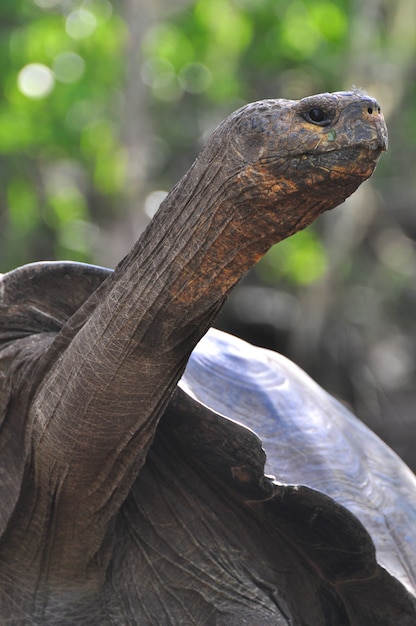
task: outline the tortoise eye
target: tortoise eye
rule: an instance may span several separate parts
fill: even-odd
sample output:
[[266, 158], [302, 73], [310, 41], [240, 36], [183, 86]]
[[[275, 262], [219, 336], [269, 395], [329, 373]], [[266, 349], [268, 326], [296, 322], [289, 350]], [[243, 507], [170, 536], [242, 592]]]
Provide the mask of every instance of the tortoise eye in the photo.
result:
[[321, 108], [313, 108], [304, 114], [305, 119], [309, 122], [323, 126], [329, 125], [331, 122], [331, 120], [327, 113]]

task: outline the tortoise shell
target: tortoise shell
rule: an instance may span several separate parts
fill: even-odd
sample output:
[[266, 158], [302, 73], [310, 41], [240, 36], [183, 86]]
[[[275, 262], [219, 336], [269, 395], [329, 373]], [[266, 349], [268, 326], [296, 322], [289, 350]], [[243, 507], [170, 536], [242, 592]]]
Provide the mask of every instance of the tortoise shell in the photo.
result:
[[[161, 420], [146, 462], [125, 503], [115, 528], [117, 550], [110, 569], [142, 572], [154, 615], [149, 623], [170, 623], [162, 609], [153, 608], [173, 580], [188, 589], [188, 594], [204, 593], [216, 609], [230, 605], [230, 599], [252, 586], [253, 605], [244, 615], [256, 615], [256, 623], [337, 624], [413, 624], [416, 613], [416, 479], [410, 470], [381, 440], [294, 364], [277, 353], [256, 347], [212, 328], [194, 349], [185, 372]], [[30, 264], [1, 276], [0, 290], [0, 533], [8, 527], [24, 473], [25, 418], [7, 410], [18, 381], [24, 380], [28, 363], [38, 360], [65, 323], [112, 271], [108, 269], [68, 262]], [[276, 577], [283, 597], [279, 599], [279, 618], [266, 603]], [[218, 572], [218, 552], [231, 572], [239, 564], [238, 575], [227, 580]], [[147, 562], [136, 550], [133, 529], [147, 545]], [[178, 529], [174, 520], [189, 534], [187, 541], [177, 543]], [[182, 600], [171, 601], [185, 624], [188, 609], [178, 608]], [[227, 624], [240, 623], [237, 611], [235, 621], [214, 622]], [[163, 562], [163, 576], [157, 571], [157, 562]], [[215, 559], [210, 551], [210, 541], [216, 552]], [[182, 553], [185, 544], [190, 554]]]

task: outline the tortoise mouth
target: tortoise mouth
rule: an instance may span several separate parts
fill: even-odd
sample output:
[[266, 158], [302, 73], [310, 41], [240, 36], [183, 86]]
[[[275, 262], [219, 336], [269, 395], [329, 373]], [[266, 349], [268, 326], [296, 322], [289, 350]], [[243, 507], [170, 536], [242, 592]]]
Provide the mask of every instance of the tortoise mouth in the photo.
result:
[[373, 141], [363, 145], [362, 143], [352, 146], [319, 152], [306, 152], [300, 160], [305, 160], [319, 168], [330, 169], [334, 171], [342, 171], [346, 173], [356, 174], [363, 168], [373, 171], [377, 164], [379, 158], [384, 149], [378, 142]]
[[365, 141], [358, 141], [355, 143], [343, 146], [337, 146], [336, 144], [332, 147], [328, 147], [328, 144], [320, 150], [318, 145], [316, 148], [307, 151], [303, 153], [306, 156], [321, 156], [338, 154], [339, 155], [350, 155], [353, 153], [359, 153], [361, 152], [371, 154], [377, 153], [380, 154], [383, 152], [387, 151], [387, 139], [378, 136]]
[[313, 186], [318, 184], [329, 178], [334, 179], [338, 177], [343, 180], [354, 179], [360, 179], [361, 182], [371, 176], [377, 164], [383, 148], [374, 144], [370, 146], [361, 143], [354, 146], [350, 146], [326, 151], [318, 152], [312, 151], [301, 154], [296, 158], [296, 177], [299, 181], [302, 180], [302, 185], [308, 185]]

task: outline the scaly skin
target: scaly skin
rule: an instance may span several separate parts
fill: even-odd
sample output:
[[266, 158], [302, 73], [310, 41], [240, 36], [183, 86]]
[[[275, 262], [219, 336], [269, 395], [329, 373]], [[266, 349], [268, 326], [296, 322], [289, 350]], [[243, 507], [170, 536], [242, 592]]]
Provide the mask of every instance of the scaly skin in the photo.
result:
[[[0, 601], [0, 615], [5, 623], [57, 623], [103, 624], [104, 614], [99, 613], [109, 569], [115, 568], [114, 541], [121, 508], [144, 467], [160, 418], [198, 340], [206, 332], [231, 289], [272, 245], [312, 223], [321, 213], [342, 203], [373, 171], [387, 143], [387, 131], [377, 102], [358, 91], [350, 93], [322, 94], [298, 101], [268, 100], [251, 104], [235, 112], [216, 129], [203, 151], [183, 179], [172, 189], [151, 224], [116, 270], [53, 339], [19, 354], [11, 364], [6, 358], [8, 376], [24, 364], [25, 377], [8, 408], [9, 414], [19, 415], [25, 432], [25, 445], [20, 452], [25, 468], [16, 502], [0, 544], [0, 580], [4, 601]], [[58, 619], [59, 606], [83, 606], [88, 607], [66, 622]], [[136, 619], [133, 615], [118, 623], [148, 623]]]

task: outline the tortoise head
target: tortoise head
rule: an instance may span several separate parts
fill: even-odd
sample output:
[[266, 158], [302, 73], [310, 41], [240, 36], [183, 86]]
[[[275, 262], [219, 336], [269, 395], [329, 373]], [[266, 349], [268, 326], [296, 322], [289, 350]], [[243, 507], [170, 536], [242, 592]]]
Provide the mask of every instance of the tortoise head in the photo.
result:
[[207, 147], [212, 156], [212, 148], [221, 156], [223, 169], [230, 184], [235, 181], [235, 195], [240, 196], [235, 204], [247, 219], [247, 209], [253, 220], [253, 208], [258, 216], [263, 209], [263, 216], [274, 231], [274, 224], [284, 237], [306, 226], [322, 212], [343, 202], [365, 180], [372, 175], [381, 153], [387, 149], [387, 130], [378, 102], [359, 90], [349, 92], [326, 93], [305, 98], [298, 101], [278, 99], [252, 103], [235, 112], [218, 127]]

